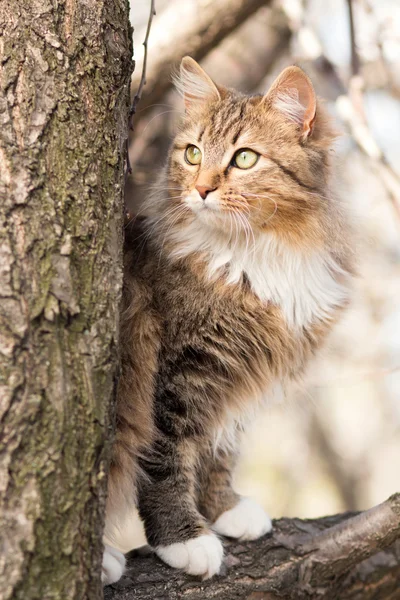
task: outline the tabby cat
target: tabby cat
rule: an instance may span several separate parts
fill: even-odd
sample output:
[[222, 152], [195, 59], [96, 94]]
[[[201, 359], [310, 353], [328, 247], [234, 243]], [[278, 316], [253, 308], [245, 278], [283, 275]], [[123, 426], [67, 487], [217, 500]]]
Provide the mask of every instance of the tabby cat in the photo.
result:
[[[117, 430], [110, 474], [105, 537], [110, 543], [134, 505], [144, 523], [147, 540], [159, 557], [171, 566], [206, 579], [219, 572], [224, 555], [220, 535], [251, 541], [271, 531], [271, 520], [253, 500], [240, 497], [232, 488], [232, 471], [237, 459], [239, 438], [249, 419], [265, 401], [299, 376], [323, 342], [348, 301], [352, 267], [351, 230], [345, 210], [331, 191], [331, 149], [335, 133], [307, 75], [297, 66], [286, 67], [265, 96], [246, 96], [215, 84], [193, 59], [184, 57], [177, 85], [184, 97], [185, 113], [169, 153], [167, 166], [149, 204], [148, 217], [136, 219], [126, 236], [124, 293], [121, 323], [122, 365], [117, 407]], [[124, 570], [124, 555], [110, 545], [104, 549], [103, 582], [115, 582]]]

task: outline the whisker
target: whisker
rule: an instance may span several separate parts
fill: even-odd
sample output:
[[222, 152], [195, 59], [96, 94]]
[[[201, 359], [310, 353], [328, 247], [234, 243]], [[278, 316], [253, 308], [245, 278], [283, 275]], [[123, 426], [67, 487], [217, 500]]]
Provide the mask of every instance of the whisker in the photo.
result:
[[235, 225], [235, 234], [236, 239], [235, 240], [235, 244], [232, 250], [233, 255], [234, 254], [236, 249], [239, 237], [239, 231], [238, 224], [236, 216], [236, 212], [231, 212], [230, 215], [231, 213], [233, 217], [233, 221]]
[[305, 190], [302, 190], [301, 194], [302, 193], [319, 198], [322, 198], [329, 201], [332, 201], [332, 197], [329, 197], [324, 195], [317, 192], [309, 192]]
[[[310, 195], [311, 196], [324, 199], [328, 201], [332, 200], [333, 199], [329, 197], [319, 193], [313, 192], [309, 192], [305, 190], [301, 190], [301, 193], [298, 194], [299, 198], [300, 198], [302, 194]], [[246, 195], [259, 196], [266, 197], [270, 197], [260, 194], [255, 194], [254, 194], [247, 193], [242, 195]], [[294, 201], [296, 199], [296, 195], [294, 195], [293, 197]], [[285, 200], [285, 198], [282, 199]]]
[[278, 205], [276, 201], [272, 199], [275, 205], [274, 210], [272, 214], [263, 224], [264, 225], [270, 221], [276, 214], [278, 209]]
[[146, 130], [154, 119], [163, 115], [166, 114], [173, 112], [177, 112], [181, 113], [181, 111], [174, 109], [173, 110], [169, 110], [159, 113], [150, 119], [149, 121], [144, 128], [142, 132], [142, 136], [144, 134]]
[[143, 244], [144, 245], [148, 239], [154, 232], [160, 222], [161, 222], [176, 212], [180, 208], [182, 208], [182, 205], [178, 204], [178, 205], [168, 209], [166, 213], [164, 213], [157, 219], [152, 223], [151, 227], [148, 228], [138, 239], [144, 235], [147, 235], [144, 239]]
[[[160, 266], [161, 259], [163, 250], [167, 235], [171, 230], [174, 225], [175, 225], [188, 209], [185, 205], [183, 205], [178, 208], [181, 208], [181, 211], [178, 211], [176, 215], [174, 215], [170, 224], [165, 233], [161, 246], [159, 255], [159, 259], [158, 266]], [[167, 223], [169, 219], [167, 219]]]
[[163, 213], [160, 217], [153, 222], [151, 226], [141, 235], [145, 235], [141, 249], [142, 252], [142, 250], [149, 237], [151, 237], [159, 224], [161, 222], [171, 215], [175, 212], [177, 212], [177, 208], [182, 208], [181, 204], [172, 208], [167, 211], [167, 213]]
[[[159, 199], [156, 201], [151, 200], [153, 199], [147, 198], [143, 203], [143, 205], [141, 209], [134, 214], [135, 219], [136, 218], [141, 215], [147, 210], [151, 208], [153, 208], [159, 204], [161, 205], [166, 203], [170, 200], [172, 200], [181, 199], [181, 195], [177, 195], [179, 196], [174, 196], [166, 198]], [[129, 223], [125, 226], [126, 228], [129, 224]]]
[[[155, 106], [160, 106], [167, 107], [173, 109], [173, 105], [171, 105], [160, 103], [156, 103], [151, 105], [150, 105], [143, 108], [137, 111], [138, 112], [142, 112], [145, 110], [147, 110]], [[175, 109], [173, 110], [177, 110], [179, 109]], [[181, 112], [183, 111], [179, 111], [177, 112]]]
[[252, 250], [252, 259], [254, 263], [255, 257], [256, 245], [256, 241], [253, 229], [248, 219], [249, 218], [245, 218], [246, 222], [247, 222], [247, 226], [249, 230], [249, 234], [250, 234], [253, 241]]
[[148, 184], [147, 189], [152, 190], [162, 191], [171, 189], [173, 190], [180, 189], [178, 190], [183, 190], [182, 186], [168, 186], [163, 183], [154, 183], [152, 184]]
[[248, 247], [249, 243], [249, 239], [248, 232], [246, 225], [246, 221], [244, 221], [244, 217], [243, 213], [239, 212], [237, 212], [237, 215], [239, 219], [245, 234], [246, 246], [245, 250], [245, 254], [247, 254]]
[[275, 199], [272, 197], [268, 195], [264, 195], [247, 193], [246, 195], [248, 195], [256, 197], [259, 199], [263, 197], [266, 198], [274, 203], [274, 210], [272, 214], [264, 223], [264, 224], [269, 222], [276, 214], [278, 210], [278, 205]]
[[228, 212], [230, 226], [230, 230], [228, 242], [229, 246], [231, 243], [233, 230], [232, 217], [232, 216], [231, 212]]

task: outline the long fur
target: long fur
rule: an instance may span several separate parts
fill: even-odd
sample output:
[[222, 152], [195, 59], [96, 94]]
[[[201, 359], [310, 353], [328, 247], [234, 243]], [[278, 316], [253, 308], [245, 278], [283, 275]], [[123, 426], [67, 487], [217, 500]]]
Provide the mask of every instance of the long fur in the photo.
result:
[[271, 302], [281, 307], [284, 317], [289, 325], [297, 328], [306, 327], [316, 320], [327, 319], [346, 300], [348, 293], [347, 286], [339, 280], [341, 275], [346, 276], [345, 272], [328, 251], [304, 252], [300, 250], [296, 251], [282, 243], [273, 233], [268, 232], [252, 241], [252, 245], [245, 240], [223, 235], [207, 228], [199, 228], [195, 221], [190, 221], [187, 225], [171, 233], [171, 238], [175, 243], [171, 256], [176, 257], [188, 257], [198, 252], [204, 255], [208, 264], [207, 272], [211, 281], [225, 276], [227, 284], [238, 285], [246, 276], [253, 291], [263, 303]]
[[[322, 105], [317, 101], [310, 80], [296, 66], [286, 70], [266, 96], [248, 97], [217, 87], [192, 59], [184, 59], [180, 84], [187, 110], [170, 150], [168, 162], [149, 201], [151, 216], [136, 221], [126, 235], [124, 293], [121, 320], [122, 372], [118, 390], [117, 431], [110, 474], [106, 535], [110, 541], [131, 507], [137, 506], [150, 543], [168, 563], [205, 576], [217, 572], [223, 552], [209, 526], [216, 521], [231, 529], [234, 506], [245, 506], [231, 487], [231, 473], [236, 460], [240, 435], [266, 398], [272, 397], [277, 389], [284, 396], [286, 384], [300, 377], [312, 356], [317, 352], [348, 302], [353, 267], [352, 232], [344, 205], [332, 193], [331, 147], [336, 135]], [[260, 155], [254, 167], [240, 171], [232, 161], [236, 151], [248, 147]], [[194, 143], [202, 153], [201, 165], [190, 165], [185, 159], [185, 149]], [[203, 567], [194, 556], [197, 538], [207, 558]], [[248, 525], [252, 532], [265, 532], [268, 518], [260, 518], [259, 526]], [[204, 199], [197, 191], [196, 185], [211, 190]], [[239, 509], [243, 529], [244, 509]]]

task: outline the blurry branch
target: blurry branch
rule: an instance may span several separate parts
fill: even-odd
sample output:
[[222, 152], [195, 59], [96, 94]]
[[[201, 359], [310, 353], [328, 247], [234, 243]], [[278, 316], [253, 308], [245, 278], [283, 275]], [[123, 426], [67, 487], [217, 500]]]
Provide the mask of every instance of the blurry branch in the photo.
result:
[[315, 447], [317, 455], [324, 461], [342, 499], [344, 506], [349, 510], [355, 510], [358, 506], [357, 488], [356, 484], [357, 480], [355, 475], [349, 471], [340, 456], [336, 451], [332, 444], [331, 440], [324, 427], [317, 412], [314, 411], [308, 434], [309, 437], [313, 442], [312, 446]]
[[385, 186], [394, 209], [400, 220], [400, 179], [387, 160], [383, 151], [375, 139], [368, 125], [363, 106], [363, 99], [362, 92], [364, 84], [363, 80], [360, 76], [356, 76], [351, 79], [349, 86], [349, 94], [338, 97], [337, 102], [338, 112], [346, 123], [354, 139], [362, 151], [373, 160], [374, 166], [381, 180]]
[[360, 66], [360, 62], [358, 54], [356, 47], [355, 30], [354, 21], [353, 4], [353, 0], [347, 0], [349, 15], [350, 38], [351, 42], [351, 57], [352, 71], [353, 77], [359, 73]]
[[[351, 76], [348, 84], [341, 78], [332, 62], [323, 54], [322, 45], [314, 30], [307, 29], [308, 38], [312, 41], [311, 45], [314, 54], [313, 61], [316, 68], [323, 71], [329, 78], [338, 94], [336, 105], [339, 114], [348, 127], [350, 133], [362, 152], [372, 159], [373, 167], [386, 188], [389, 198], [398, 217], [400, 220], [400, 178], [389, 162], [370, 129], [364, 108], [363, 94], [365, 87], [365, 81], [362, 73], [361, 64], [357, 49], [356, 34], [352, 0], [347, 0], [349, 12], [349, 22], [351, 49]], [[292, 22], [291, 26], [294, 34], [298, 34], [300, 29], [305, 30], [299, 22]]]
[[133, 124], [132, 120], [134, 115], [136, 114], [137, 106], [142, 96], [143, 89], [146, 82], [147, 55], [148, 51], [148, 44], [149, 36], [153, 19], [156, 13], [155, 8], [155, 0], [151, 0], [150, 10], [146, 32], [145, 38], [143, 44], [144, 50], [144, 54], [141, 77], [138, 88], [133, 100], [128, 117], [128, 137], [126, 141], [126, 165], [125, 188], [124, 194], [125, 198], [124, 216], [125, 222], [125, 226], [131, 221], [132, 217], [129, 210], [126, 196], [127, 186], [127, 179], [132, 173], [132, 169], [130, 160], [129, 145], [129, 131], [133, 131]]
[[206, 600], [210, 599], [229, 600], [233, 598], [251, 600], [294, 600], [322, 598], [329, 600], [393, 600], [398, 597], [400, 578], [400, 495], [396, 494], [383, 503], [368, 511], [358, 514], [346, 514], [312, 520], [282, 519], [275, 522], [273, 535], [254, 542], [227, 542], [224, 570], [221, 575], [206, 581], [196, 580], [169, 568], [152, 555], [143, 557], [134, 552], [128, 564], [128, 574], [114, 588], [106, 588], [105, 600], [140, 600], [165, 599]]
[[143, 40], [144, 54], [143, 63], [141, 76], [138, 88], [133, 100], [130, 111], [129, 116], [129, 122], [131, 130], [132, 128], [132, 117], [136, 112], [137, 106], [142, 96], [143, 88], [146, 83], [147, 53], [148, 55], [148, 44], [149, 36], [153, 19], [156, 13], [155, 8], [155, 0], [151, 0], [150, 12], [144, 42]]
[[[213, 48], [262, 6], [268, 5], [271, 0], [214, 0], [209, 2], [186, 4], [183, 10], [180, 2], [171, 2], [154, 29], [150, 46], [151, 54], [147, 79], [147, 92], [141, 103], [142, 109], [160, 101], [171, 85], [171, 66], [177, 66], [181, 58], [187, 54], [200, 61]], [[131, 90], [136, 90], [139, 85], [139, 76], [135, 73], [132, 79]]]
[[[337, 577], [347, 572], [362, 561], [370, 557], [375, 553], [386, 548], [400, 538], [400, 494], [394, 494], [385, 502], [369, 510], [363, 512], [322, 532], [316, 536], [311, 536], [303, 545], [303, 551], [311, 552], [302, 566], [303, 580], [310, 582], [316, 577], [319, 582], [323, 581], [328, 582], [332, 576]], [[330, 566], [329, 573], [326, 568], [328, 564]], [[310, 574], [305, 574], [308, 569]], [[321, 568], [316, 568], [317, 564]]]
[[349, 83], [349, 89], [348, 94], [339, 98], [337, 102], [337, 107], [340, 114], [347, 124], [355, 140], [362, 151], [368, 156], [373, 159], [375, 167], [379, 176], [386, 188], [394, 209], [400, 219], [400, 178], [388, 162], [384, 153], [375, 139], [369, 127], [364, 108], [363, 97], [363, 93], [365, 86], [365, 82], [360, 72], [360, 62], [357, 50], [353, 9], [352, 0], [347, 0], [349, 12], [349, 21], [351, 45], [352, 63], [352, 76]]
[[264, 6], [253, 15], [232, 34], [208, 54], [202, 64], [209, 75], [220, 84], [241, 91], [253, 91], [265, 78], [274, 66], [285, 54], [288, 49], [292, 33], [288, 25], [288, 18], [278, 4], [270, 7]]

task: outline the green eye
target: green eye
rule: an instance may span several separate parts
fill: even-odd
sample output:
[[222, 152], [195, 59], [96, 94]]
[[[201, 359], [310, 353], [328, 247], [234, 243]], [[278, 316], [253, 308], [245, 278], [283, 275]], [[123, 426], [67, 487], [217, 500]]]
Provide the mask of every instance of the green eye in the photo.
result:
[[243, 169], [248, 169], [254, 166], [258, 160], [260, 155], [257, 153], [249, 149], [239, 149], [235, 154], [232, 160], [232, 165], [238, 168]]
[[197, 165], [201, 163], [202, 158], [202, 154], [199, 148], [193, 145], [190, 145], [186, 148], [185, 153], [185, 158], [186, 162], [192, 165]]

